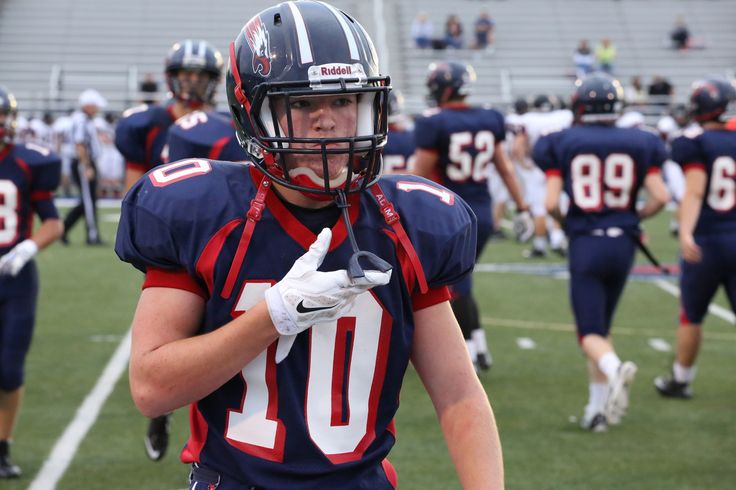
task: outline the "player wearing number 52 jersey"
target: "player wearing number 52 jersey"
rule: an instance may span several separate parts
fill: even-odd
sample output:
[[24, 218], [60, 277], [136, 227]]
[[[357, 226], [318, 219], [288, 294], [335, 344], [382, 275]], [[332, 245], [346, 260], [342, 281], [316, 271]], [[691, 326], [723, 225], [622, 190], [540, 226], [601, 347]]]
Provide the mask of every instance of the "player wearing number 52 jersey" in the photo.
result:
[[[636, 371], [636, 365], [629, 361], [622, 363], [613, 348], [610, 338], [610, 328], [614, 312], [634, 260], [636, 242], [640, 240], [639, 221], [660, 211], [669, 198], [661, 176], [661, 167], [667, 156], [662, 142], [656, 135], [636, 128], [618, 128], [614, 126], [622, 101], [622, 90], [618, 81], [605, 74], [595, 73], [578, 82], [572, 105], [576, 123], [573, 127], [543, 136], [534, 147], [533, 159], [547, 174], [546, 209], [560, 220], [559, 199], [563, 189], [570, 197], [570, 205], [564, 223], [569, 240], [570, 297], [575, 318], [579, 341], [588, 361], [590, 375], [589, 400], [583, 419], [582, 427], [595, 431], [605, 430], [608, 425], [619, 423], [628, 406], [628, 388]], [[636, 201], [642, 185], [647, 189], [649, 196], [645, 206], [637, 212]]]
[[677, 352], [671, 375], [655, 379], [655, 386], [663, 396], [685, 398], [692, 397], [690, 385], [695, 375], [695, 365], [702, 337], [701, 326], [710, 304], [719, 286], [723, 285], [732, 308], [736, 312], [736, 133], [725, 128], [724, 112], [736, 96], [733, 86], [725, 80], [710, 79], [694, 83], [690, 99], [691, 114], [702, 128], [689, 129], [672, 142], [671, 158], [682, 166], [685, 176], [685, 191], [681, 205], [679, 235], [682, 255], [680, 284], [681, 292], [681, 305], [680, 326], [677, 332]]
[[186, 158], [207, 158], [215, 160], [232, 161], [242, 161], [247, 159], [247, 154], [238, 143], [231, 119], [213, 111], [195, 111], [182, 117], [169, 129], [168, 134], [167, 148], [168, 160], [172, 162]]
[[[21, 471], [9, 458], [9, 444], [22, 399], [24, 380], [24, 362], [30, 347], [34, 326], [39, 284], [37, 268], [32, 259], [36, 253], [60, 237], [63, 228], [53, 201], [52, 194], [59, 184], [61, 172], [61, 159], [48, 149], [31, 144], [12, 144], [17, 107], [14, 97], [0, 86], [0, 479], [20, 477]], [[42, 225], [33, 231], [34, 213], [41, 219]]]
[[[532, 227], [531, 217], [502, 144], [505, 138], [505, 127], [503, 114], [493, 109], [468, 106], [465, 100], [475, 79], [475, 72], [471, 66], [456, 62], [430, 64], [427, 85], [430, 103], [437, 105], [416, 120], [415, 131], [416, 152], [414, 173], [440, 183], [455, 192], [467, 202], [476, 214], [478, 223], [478, 236], [476, 258], [480, 255], [493, 230], [491, 198], [487, 183], [489, 165], [495, 164], [499, 174], [517, 205], [517, 209], [528, 221], [527, 226]], [[484, 331], [480, 324], [477, 305], [472, 293], [472, 283], [469, 275], [465, 280], [453, 287], [453, 309], [463, 331], [471, 357], [476, 359], [476, 366], [481, 369], [489, 369], [491, 362]]]
[[381, 154], [387, 133], [386, 107], [389, 77], [379, 74], [377, 55], [364, 29], [353, 19], [325, 2], [295, 1], [268, 8], [248, 21], [230, 46], [227, 95], [239, 141], [248, 152], [251, 165], [191, 158], [154, 169], [132, 186], [123, 204], [115, 252], [147, 275], [133, 321], [130, 369], [132, 399], [145, 415], [156, 416], [189, 404], [191, 434], [181, 458], [191, 464], [190, 489], [240, 490], [244, 488], [305, 489], [322, 488], [391, 489], [397, 478], [386, 457], [395, 441], [394, 423], [403, 377], [410, 361], [422, 379], [435, 407], [462, 486], [503, 487], [501, 447], [488, 398], [474, 372], [448, 301], [448, 286], [461, 280], [473, 270], [476, 222], [467, 204], [446, 188], [414, 176], [381, 176]]

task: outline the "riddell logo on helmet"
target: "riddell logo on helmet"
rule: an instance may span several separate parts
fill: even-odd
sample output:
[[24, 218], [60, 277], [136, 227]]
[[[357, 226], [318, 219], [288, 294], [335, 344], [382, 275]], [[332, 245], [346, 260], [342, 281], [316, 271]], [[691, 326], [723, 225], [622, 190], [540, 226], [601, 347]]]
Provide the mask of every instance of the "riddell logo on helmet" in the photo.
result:
[[313, 85], [320, 85], [324, 82], [330, 84], [330, 79], [357, 79], [355, 83], [359, 85], [365, 80], [366, 76], [363, 67], [360, 63], [351, 64], [335, 63], [311, 66], [308, 71], [308, 76]]
[[348, 75], [353, 73], [352, 67], [349, 65], [334, 65], [332, 66], [320, 66], [320, 73], [322, 76], [337, 75]]

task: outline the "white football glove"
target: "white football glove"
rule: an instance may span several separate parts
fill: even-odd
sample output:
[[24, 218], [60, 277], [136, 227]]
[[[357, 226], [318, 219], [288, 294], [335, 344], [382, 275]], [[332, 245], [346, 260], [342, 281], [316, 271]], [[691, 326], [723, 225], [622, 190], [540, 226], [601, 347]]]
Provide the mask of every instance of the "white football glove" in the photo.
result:
[[529, 211], [521, 211], [513, 218], [513, 230], [517, 241], [524, 243], [531, 239], [534, 234], [534, 222]]
[[38, 246], [32, 239], [26, 239], [18, 244], [6, 254], [0, 258], [0, 275], [4, 275], [17, 276], [26, 263], [34, 257], [38, 251]]
[[365, 271], [365, 277], [350, 279], [346, 270], [323, 272], [317, 270], [321, 265], [330, 245], [332, 234], [330, 228], [324, 228], [308, 251], [296, 261], [284, 278], [265, 292], [265, 298], [271, 319], [280, 335], [295, 335], [316, 324], [334, 320], [342, 316], [358, 295], [376, 286], [387, 284], [390, 280], [392, 271], [384, 272], [372, 270]]

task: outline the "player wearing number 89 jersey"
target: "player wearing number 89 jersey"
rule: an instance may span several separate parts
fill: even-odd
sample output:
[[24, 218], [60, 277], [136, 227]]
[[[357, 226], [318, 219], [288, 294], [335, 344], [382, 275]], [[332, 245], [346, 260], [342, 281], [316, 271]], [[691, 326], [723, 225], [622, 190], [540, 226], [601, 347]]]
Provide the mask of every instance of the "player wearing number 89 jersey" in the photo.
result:
[[[610, 338], [610, 328], [614, 312], [633, 263], [640, 219], [653, 215], [663, 207], [669, 197], [661, 177], [660, 167], [666, 158], [664, 145], [656, 135], [636, 128], [616, 128], [614, 123], [619, 113], [622, 92], [619, 82], [604, 74], [594, 74], [581, 81], [573, 98], [573, 108], [577, 124], [570, 128], [543, 136], [534, 147], [533, 159], [547, 174], [546, 206], [549, 213], [561, 220], [558, 201], [563, 189], [570, 197], [570, 205], [564, 223], [569, 240], [570, 295], [580, 344], [588, 360], [590, 377], [589, 400], [583, 419], [583, 428], [599, 431], [620, 421], [628, 405], [628, 389], [637, 367], [631, 362], [622, 363], [614, 351]], [[641, 186], [645, 186], [650, 196], [644, 207], [637, 212], [636, 199]]]
[[[517, 212], [528, 214], [528, 207], [524, 200], [502, 143], [505, 138], [505, 125], [503, 115], [495, 109], [468, 106], [465, 100], [475, 79], [475, 72], [471, 66], [456, 62], [430, 64], [427, 81], [428, 99], [436, 107], [425, 112], [415, 123], [415, 137], [416, 147], [414, 173], [442, 184], [455, 192], [467, 202], [476, 214], [478, 223], [478, 236], [476, 257], [479, 257], [493, 230], [491, 197], [487, 183], [490, 164], [494, 164], [500, 176], [517, 205]], [[484, 332], [480, 324], [477, 305], [472, 293], [472, 283], [469, 275], [465, 280], [453, 287], [453, 309], [463, 331], [471, 357], [477, 359], [476, 365], [482, 369], [490, 368], [490, 358]]]
[[702, 128], [690, 129], [672, 142], [671, 158], [682, 166], [685, 176], [685, 191], [681, 205], [679, 235], [682, 255], [680, 284], [681, 292], [681, 305], [680, 326], [677, 332], [677, 352], [671, 375], [657, 378], [654, 385], [663, 396], [689, 398], [691, 394], [689, 385], [694, 379], [696, 361], [702, 336], [701, 326], [711, 301], [720, 285], [724, 286], [732, 308], [736, 311], [736, 202], [736, 133], [727, 129], [723, 117], [728, 106], [736, 97], [733, 86], [725, 80], [709, 79], [694, 83], [690, 99], [690, 107], [693, 118], [700, 123]]
[[[9, 459], [9, 444], [19, 409], [24, 385], [24, 362], [30, 347], [35, 323], [36, 305], [39, 287], [38, 271], [32, 258], [36, 253], [60, 237], [63, 228], [51, 195], [60, 183], [61, 159], [46, 148], [31, 144], [12, 144], [17, 109], [14, 97], [0, 86], [0, 479], [19, 477], [22, 471]], [[41, 219], [42, 225], [33, 231], [34, 213]]]

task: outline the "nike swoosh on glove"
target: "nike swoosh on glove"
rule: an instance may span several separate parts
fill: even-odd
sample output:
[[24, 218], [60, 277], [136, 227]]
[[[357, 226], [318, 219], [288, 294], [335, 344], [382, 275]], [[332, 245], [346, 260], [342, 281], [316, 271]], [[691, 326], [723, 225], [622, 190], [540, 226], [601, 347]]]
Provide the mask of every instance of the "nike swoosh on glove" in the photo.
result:
[[331, 229], [324, 228], [308, 251], [296, 261], [284, 278], [266, 291], [265, 297], [271, 319], [280, 335], [295, 335], [316, 324], [332, 321], [340, 318], [351, 305], [357, 296], [373, 287], [387, 284], [390, 280], [392, 271], [382, 272], [374, 270], [367, 270], [364, 277], [351, 280], [345, 269], [327, 272], [317, 271], [328, 251], [332, 236]]
[[4, 275], [17, 276], [18, 274], [28, 262], [35, 256], [38, 251], [38, 247], [34, 241], [30, 239], [26, 239], [18, 244], [6, 254], [0, 258], [0, 275]]

